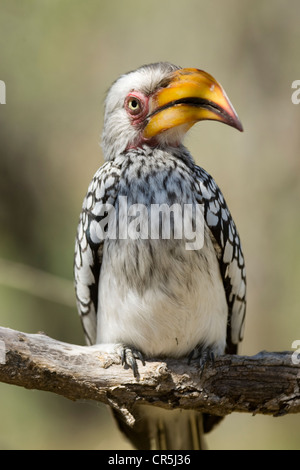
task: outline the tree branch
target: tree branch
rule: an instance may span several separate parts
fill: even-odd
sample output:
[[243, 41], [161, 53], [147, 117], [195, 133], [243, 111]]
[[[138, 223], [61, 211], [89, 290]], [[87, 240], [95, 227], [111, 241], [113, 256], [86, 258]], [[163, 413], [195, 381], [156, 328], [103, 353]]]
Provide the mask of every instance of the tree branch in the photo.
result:
[[163, 359], [148, 359], [144, 367], [139, 361], [139, 379], [134, 379], [131, 369], [126, 369], [120, 365], [120, 359], [115, 355], [105, 354], [95, 347], [79, 346], [57, 341], [43, 334], [28, 334], [0, 327], [0, 381], [29, 388], [53, 392], [73, 400], [82, 399], [96, 400], [108, 404], [121, 412], [128, 424], [134, 424], [133, 408], [135, 404], [150, 404], [170, 409], [176, 408], [193, 409], [223, 416], [235, 411], [267, 414], [276, 416], [300, 412], [300, 366], [292, 362], [291, 352], [270, 353], [263, 352], [251, 357], [225, 355], [216, 359], [214, 365], [208, 365], [200, 377], [196, 360], [188, 365], [187, 360]]

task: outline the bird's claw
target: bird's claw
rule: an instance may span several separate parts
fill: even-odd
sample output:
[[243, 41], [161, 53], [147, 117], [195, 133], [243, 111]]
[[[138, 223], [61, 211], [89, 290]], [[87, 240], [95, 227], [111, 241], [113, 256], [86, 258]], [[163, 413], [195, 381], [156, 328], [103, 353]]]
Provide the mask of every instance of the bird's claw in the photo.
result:
[[204, 347], [200, 345], [195, 348], [192, 351], [188, 357], [188, 364], [190, 364], [191, 360], [198, 359], [199, 359], [200, 376], [202, 376], [204, 370], [207, 364], [209, 364], [214, 365], [215, 361], [215, 359], [214, 348], [209, 346], [208, 347]]
[[143, 356], [141, 352], [134, 348], [129, 346], [121, 345], [119, 348], [119, 353], [121, 360], [121, 364], [123, 365], [131, 368], [133, 372], [134, 378], [138, 378], [139, 374], [138, 369], [137, 360], [141, 361], [143, 365], [145, 365], [145, 361]]

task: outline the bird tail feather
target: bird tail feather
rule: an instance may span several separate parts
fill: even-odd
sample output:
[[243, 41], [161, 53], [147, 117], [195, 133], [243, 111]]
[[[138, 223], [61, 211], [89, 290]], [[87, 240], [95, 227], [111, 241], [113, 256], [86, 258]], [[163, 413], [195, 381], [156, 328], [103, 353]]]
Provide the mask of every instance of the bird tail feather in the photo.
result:
[[135, 425], [131, 428], [114, 412], [116, 418], [120, 429], [132, 443], [136, 449], [143, 450], [201, 450], [206, 449], [204, 438], [203, 423], [203, 416], [201, 413], [189, 410], [166, 410], [145, 405], [137, 407], [134, 414], [136, 419]]

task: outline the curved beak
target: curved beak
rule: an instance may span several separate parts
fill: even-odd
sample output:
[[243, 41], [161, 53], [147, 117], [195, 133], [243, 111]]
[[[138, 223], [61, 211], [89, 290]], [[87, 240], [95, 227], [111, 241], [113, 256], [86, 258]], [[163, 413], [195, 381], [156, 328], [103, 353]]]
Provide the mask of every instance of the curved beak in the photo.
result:
[[217, 120], [233, 127], [240, 131], [244, 131], [242, 125], [235, 111], [222, 87], [212, 76], [205, 72], [194, 68], [184, 68], [176, 71], [172, 74], [167, 86], [158, 90], [152, 97], [150, 105], [150, 110], [143, 133], [144, 138], [150, 139], [163, 132], [178, 126], [185, 126], [186, 130], [200, 120]]

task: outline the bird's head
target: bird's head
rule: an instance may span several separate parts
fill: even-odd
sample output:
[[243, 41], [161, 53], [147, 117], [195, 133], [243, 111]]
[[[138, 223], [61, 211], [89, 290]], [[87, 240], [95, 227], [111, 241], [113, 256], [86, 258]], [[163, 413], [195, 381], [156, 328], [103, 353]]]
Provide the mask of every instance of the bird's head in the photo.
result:
[[243, 131], [242, 125], [222, 86], [208, 73], [194, 68], [180, 68], [168, 63], [157, 63], [143, 66], [136, 70], [123, 75], [111, 86], [106, 99], [102, 143], [105, 159], [110, 160], [126, 150], [138, 147], [144, 144], [154, 147], [178, 146], [181, 142], [188, 129], [200, 120], [217, 120]]

